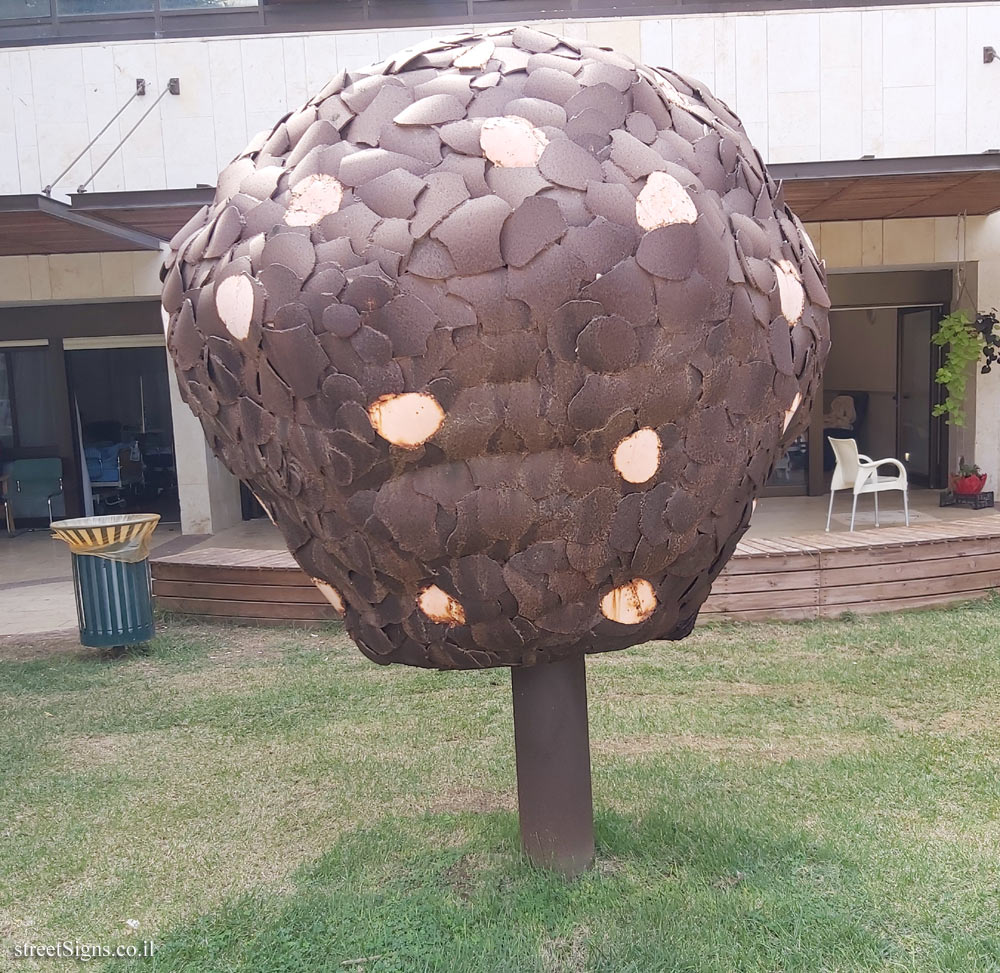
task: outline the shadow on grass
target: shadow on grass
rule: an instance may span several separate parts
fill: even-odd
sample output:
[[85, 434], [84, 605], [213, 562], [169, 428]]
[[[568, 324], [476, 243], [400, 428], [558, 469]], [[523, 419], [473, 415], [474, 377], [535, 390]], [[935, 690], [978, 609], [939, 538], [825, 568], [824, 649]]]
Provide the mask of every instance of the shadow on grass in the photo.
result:
[[519, 853], [516, 816], [508, 812], [445, 814], [390, 818], [342, 836], [328, 853], [291, 876], [292, 891], [263, 890], [225, 901], [217, 910], [176, 929], [158, 931], [156, 957], [128, 968], [179, 971], [317, 971], [324, 970], [407, 971], [526, 971], [583, 970], [632, 971], [882, 969], [896, 951], [884, 931], [888, 917], [867, 892], [847, 849], [818, 845], [799, 832], [764, 835], [742, 830], [738, 819], [722, 826], [661, 813], [638, 820], [605, 810], [597, 819], [598, 855], [594, 870], [572, 884], [532, 868]]

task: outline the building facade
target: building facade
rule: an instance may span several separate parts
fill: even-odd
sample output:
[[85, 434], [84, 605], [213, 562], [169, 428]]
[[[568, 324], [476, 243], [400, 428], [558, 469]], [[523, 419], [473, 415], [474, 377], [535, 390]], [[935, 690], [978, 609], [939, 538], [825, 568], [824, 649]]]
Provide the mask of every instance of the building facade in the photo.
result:
[[[339, 70], [361, 67], [435, 35], [503, 18], [507, 0], [399, 4], [354, 3], [217, 4], [131, 0], [115, 4], [53, 0], [0, 0], [0, 463], [19, 456], [59, 455], [65, 471], [67, 512], [80, 513], [91, 495], [115, 508], [114, 476], [141, 475], [145, 503], [176, 504], [185, 532], [205, 533], [230, 525], [251, 512], [252, 503], [210, 453], [166, 366], [158, 307], [160, 249], [211, 189], [217, 174], [255, 133], [302, 103]], [[823, 443], [834, 398], [850, 397], [854, 432], [864, 453], [904, 457], [917, 484], [940, 487], [961, 456], [980, 465], [993, 482], [1000, 473], [1000, 376], [971, 375], [964, 427], [948, 426], [930, 413], [941, 392], [931, 379], [938, 360], [929, 339], [942, 313], [1000, 307], [1000, 64], [988, 51], [1000, 47], [1000, 3], [903, 3], [866, 7], [848, 3], [649, 3], [623, 8], [630, 16], [600, 18], [601, 5], [567, 0], [564, 19], [531, 22], [701, 79], [736, 111], [770, 166], [781, 176], [831, 275], [833, 353], [809, 431], [777, 466], [770, 484], [776, 493], [824, 491]], [[140, 467], [127, 474], [126, 447]], [[109, 473], [96, 459], [118, 465]]]

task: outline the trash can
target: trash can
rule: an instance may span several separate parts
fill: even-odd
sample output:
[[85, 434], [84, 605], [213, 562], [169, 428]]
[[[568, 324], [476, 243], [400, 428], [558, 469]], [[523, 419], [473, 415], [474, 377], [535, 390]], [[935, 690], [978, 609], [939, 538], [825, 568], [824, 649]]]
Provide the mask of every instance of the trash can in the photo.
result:
[[155, 633], [149, 564], [149, 540], [160, 518], [159, 514], [128, 514], [82, 518], [57, 521], [51, 525], [53, 536], [67, 543], [72, 553], [72, 564], [81, 644], [92, 647], [118, 647], [149, 641]]

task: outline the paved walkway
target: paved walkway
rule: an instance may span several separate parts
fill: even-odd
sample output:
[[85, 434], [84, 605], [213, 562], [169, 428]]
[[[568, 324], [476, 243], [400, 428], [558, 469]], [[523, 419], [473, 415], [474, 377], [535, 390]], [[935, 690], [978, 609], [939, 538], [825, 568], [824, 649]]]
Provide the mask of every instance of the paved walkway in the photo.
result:
[[[77, 627], [69, 551], [64, 543], [53, 540], [47, 530], [28, 531], [12, 538], [0, 531], [0, 656], [6, 643], [24, 642], [25, 637], [73, 633]], [[786, 497], [760, 500], [747, 537], [757, 539], [814, 532], [825, 527], [828, 496], [814, 497]], [[271, 550], [284, 548], [280, 534], [265, 518], [241, 524], [212, 536], [204, 535], [182, 536], [178, 524], [160, 524], [153, 536], [153, 547], [165, 554], [200, 546]], [[926, 525], [946, 520], [1000, 516], [992, 510], [974, 511], [963, 507], [939, 508], [937, 491], [910, 490], [911, 525]], [[883, 494], [880, 503], [882, 527], [897, 527], [904, 522], [898, 494]], [[832, 530], [847, 531], [850, 519], [850, 501], [846, 492], [837, 498]], [[874, 529], [871, 497], [863, 497], [859, 503], [857, 529]]]

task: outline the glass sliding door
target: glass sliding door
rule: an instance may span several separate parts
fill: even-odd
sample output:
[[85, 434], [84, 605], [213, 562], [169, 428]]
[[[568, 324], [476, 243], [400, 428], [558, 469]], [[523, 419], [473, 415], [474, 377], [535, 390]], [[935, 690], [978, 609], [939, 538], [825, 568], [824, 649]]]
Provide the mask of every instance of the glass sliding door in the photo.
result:
[[941, 307], [899, 308], [897, 334], [897, 407], [896, 456], [906, 465], [910, 480], [916, 485], [934, 488], [944, 487], [946, 479], [945, 427], [942, 420], [931, 416], [931, 411], [938, 397], [938, 388], [933, 379], [939, 365], [939, 350], [930, 341], [941, 315]]
[[809, 491], [809, 483], [810, 431], [808, 426], [789, 446], [785, 453], [776, 462], [765, 487], [765, 496], [806, 495]]
[[79, 412], [80, 431], [79, 442], [96, 513], [159, 512], [165, 521], [179, 520], [179, 505], [170, 399], [165, 350], [155, 337], [138, 336], [123, 347], [124, 338], [68, 340], [66, 356], [72, 399]]

